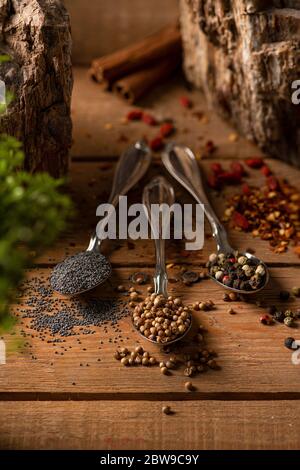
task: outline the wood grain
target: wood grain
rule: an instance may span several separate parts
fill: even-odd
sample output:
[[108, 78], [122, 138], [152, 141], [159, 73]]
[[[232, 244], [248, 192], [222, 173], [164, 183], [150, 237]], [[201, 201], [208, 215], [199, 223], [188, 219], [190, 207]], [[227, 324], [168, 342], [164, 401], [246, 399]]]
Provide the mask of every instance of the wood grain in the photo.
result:
[[177, 0], [151, 0], [151, 9], [147, 0], [113, 0], [93, 0], [92, 5], [87, 3], [83, 0], [64, 0], [71, 17], [71, 21], [73, 41], [73, 60], [75, 64], [80, 64], [89, 65], [91, 60], [102, 55], [113, 52], [138, 40], [143, 39], [145, 35], [155, 33], [162, 27], [174, 21], [178, 18], [178, 4]]
[[[28, 339], [31, 346], [21, 353], [8, 356], [7, 364], [0, 367], [0, 387], [2, 400], [8, 398], [7, 392], [16, 394], [16, 398], [34, 399], [38, 397], [61, 396], [70, 397], [75, 395], [98, 398], [128, 398], [132, 399], [157, 396], [173, 398], [185, 396], [183, 369], [176, 371], [170, 376], [166, 377], [161, 374], [158, 367], [148, 368], [126, 368], [112, 357], [118, 345], [128, 347], [132, 350], [139, 342], [155, 355], [158, 360], [165, 360], [170, 356], [161, 352], [157, 346], [146, 342], [132, 329], [129, 317], [120, 322], [122, 332], [121, 337], [109, 327], [107, 332], [97, 327], [94, 335], [80, 335], [80, 345], [76, 336], [67, 338], [65, 343], [53, 345], [34, 337]], [[206, 280], [187, 288], [182, 283], [170, 284], [170, 292], [180, 296], [188, 303], [203, 300], [213, 299], [216, 306], [215, 310], [208, 312], [198, 312], [194, 314], [194, 332], [200, 321], [208, 331], [205, 335], [207, 346], [216, 350], [219, 355], [220, 371], [210, 371], [192, 378], [197, 390], [192, 396], [199, 399], [217, 397], [222, 399], [237, 398], [282, 397], [298, 397], [300, 383], [299, 366], [293, 364], [291, 352], [284, 347], [284, 339], [291, 335], [300, 340], [299, 329], [290, 329], [283, 325], [263, 326], [258, 319], [267, 310], [252, 303], [235, 302], [230, 304], [222, 301], [224, 290], [218, 287], [210, 280]], [[276, 304], [284, 309], [300, 307], [300, 300], [278, 303], [278, 293], [280, 289], [291, 288], [299, 277], [299, 268], [272, 268], [271, 272], [272, 282], [256, 300], [261, 300], [268, 304]], [[122, 284], [130, 286], [129, 277], [134, 270], [123, 268], [114, 271], [112, 286], [100, 287], [92, 294], [103, 298], [114, 294], [113, 287]], [[50, 270], [36, 270], [30, 273], [30, 277], [47, 278]], [[193, 331], [185, 342], [185, 350], [190, 350]], [[237, 311], [236, 315], [230, 315], [227, 310], [232, 307]], [[176, 275], [177, 270], [173, 268], [169, 270], [170, 277]], [[30, 334], [34, 332], [26, 328], [27, 320], [22, 326]], [[12, 339], [7, 338], [8, 344]]]
[[[145, 134], [149, 139], [157, 135], [157, 128], [152, 128], [144, 124], [131, 122], [130, 125], [123, 125], [122, 120], [132, 108], [117, 96], [101, 90], [99, 86], [91, 81], [85, 68], [74, 68], [74, 84], [72, 109], [73, 117], [73, 133], [74, 143], [71, 155], [82, 158], [94, 156], [101, 157], [111, 155], [118, 155], [129, 142], [123, 142], [122, 136], [124, 136], [131, 142], [141, 139]], [[181, 78], [175, 78], [151, 93], [141, 104], [150, 112], [154, 114], [159, 118], [176, 118], [176, 126], [178, 130], [176, 140], [180, 143], [188, 144], [195, 152], [201, 151], [208, 140], [214, 140], [219, 148], [218, 157], [244, 158], [259, 152], [255, 146], [244, 139], [240, 139], [236, 142], [230, 142], [227, 137], [234, 131], [227, 123], [215, 115], [208, 107], [200, 91], [188, 92]], [[194, 111], [183, 109], [178, 100], [182, 95], [190, 96], [194, 103]], [[192, 112], [202, 112], [206, 116], [201, 121]]]
[[[224, 449], [228, 450], [279, 449], [290, 450], [299, 448], [300, 419], [300, 404], [288, 401], [249, 402], [245, 401], [238, 402], [198, 401], [183, 402], [179, 401], [154, 402], [134, 401], [39, 402], [13, 402], [0, 403], [0, 449], [47, 449], [132, 450], [149, 450], [153, 449], [171, 450], [175, 449], [194, 450]], [[162, 413], [163, 405], [170, 405], [175, 414], [167, 416]]]

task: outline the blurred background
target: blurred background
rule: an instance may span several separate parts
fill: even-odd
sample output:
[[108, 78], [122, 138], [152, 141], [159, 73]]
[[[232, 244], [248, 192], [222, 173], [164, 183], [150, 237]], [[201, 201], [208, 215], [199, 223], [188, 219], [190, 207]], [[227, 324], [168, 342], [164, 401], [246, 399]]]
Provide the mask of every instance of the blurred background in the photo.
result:
[[73, 62], [77, 65], [87, 65], [96, 57], [109, 53], [129, 44], [135, 40], [144, 38], [147, 35], [156, 32], [160, 28], [173, 21], [178, 17], [178, 0], [104, 0], [92, 0], [92, 3], [85, 0], [64, 0], [71, 17], [73, 40]]

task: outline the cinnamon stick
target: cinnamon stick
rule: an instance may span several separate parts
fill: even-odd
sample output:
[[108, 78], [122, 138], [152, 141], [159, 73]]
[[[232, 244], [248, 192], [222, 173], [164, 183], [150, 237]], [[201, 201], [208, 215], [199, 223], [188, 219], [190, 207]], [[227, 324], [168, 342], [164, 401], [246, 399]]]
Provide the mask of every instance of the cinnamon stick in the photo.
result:
[[150, 66], [164, 57], [177, 56], [181, 55], [181, 38], [179, 29], [177, 24], [165, 28], [159, 32], [144, 39], [134, 44], [116, 52], [102, 57], [93, 61], [91, 66], [90, 73], [93, 79], [107, 88], [108, 88], [117, 80], [144, 68]]
[[115, 82], [113, 89], [119, 95], [127, 100], [130, 104], [134, 103], [154, 87], [164, 81], [171, 76], [180, 64], [181, 60], [180, 56], [176, 55], [161, 60], [151, 67], [145, 68], [139, 71], [129, 75]]

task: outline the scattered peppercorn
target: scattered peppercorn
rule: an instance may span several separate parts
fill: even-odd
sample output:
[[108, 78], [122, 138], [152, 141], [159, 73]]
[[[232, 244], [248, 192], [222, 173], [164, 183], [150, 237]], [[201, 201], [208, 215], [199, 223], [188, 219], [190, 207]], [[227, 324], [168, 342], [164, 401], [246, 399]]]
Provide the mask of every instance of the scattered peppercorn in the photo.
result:
[[162, 409], [163, 413], [167, 415], [170, 415], [172, 412], [170, 406], [163, 406]]
[[272, 317], [269, 315], [266, 314], [260, 317], [260, 322], [265, 325], [271, 325], [273, 321]]
[[280, 290], [279, 296], [280, 300], [285, 301], [289, 300], [290, 296], [290, 293], [286, 290], [282, 290], [281, 292]]
[[292, 295], [297, 296], [295, 297], [299, 297], [300, 295], [300, 287], [293, 287], [291, 290]]
[[292, 337], [287, 337], [284, 341], [284, 343], [285, 347], [292, 350], [297, 349], [297, 347], [295, 347], [295, 339]]
[[287, 316], [284, 320], [284, 324], [288, 327], [292, 327], [294, 322], [293, 318], [289, 316]]

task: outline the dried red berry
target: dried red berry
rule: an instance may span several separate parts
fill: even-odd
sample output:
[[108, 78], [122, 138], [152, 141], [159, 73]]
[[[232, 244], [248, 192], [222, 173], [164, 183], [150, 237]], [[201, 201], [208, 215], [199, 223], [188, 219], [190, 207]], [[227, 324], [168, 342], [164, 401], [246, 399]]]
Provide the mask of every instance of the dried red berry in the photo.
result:
[[246, 172], [242, 164], [238, 162], [232, 162], [230, 166], [232, 172], [237, 174], [241, 176], [239, 177], [242, 177], [246, 175]]
[[155, 117], [150, 114], [144, 113], [142, 117], [143, 122], [151, 126], [155, 126], [157, 123], [157, 119], [156, 121]]
[[205, 151], [208, 153], [213, 153], [216, 149], [216, 147], [213, 141], [209, 140], [211, 141], [207, 141], [205, 145]]
[[234, 225], [243, 229], [243, 230], [247, 230], [249, 227], [249, 223], [245, 216], [239, 213], [240, 212], [235, 212], [233, 215], [233, 221]]
[[232, 172], [224, 172], [217, 176], [220, 182], [220, 183], [229, 184], [240, 184], [241, 182], [241, 177], [239, 174]]
[[208, 181], [208, 185], [213, 189], [220, 189], [220, 182], [218, 178], [215, 174], [210, 174], [207, 179]]
[[278, 189], [279, 185], [278, 181], [274, 176], [270, 176], [267, 178], [267, 182], [268, 188], [272, 191], [274, 191]]
[[157, 137], [151, 140], [149, 146], [150, 144], [150, 148], [154, 151], [158, 151], [161, 150], [164, 146], [164, 144], [163, 139], [159, 136], [157, 136]]
[[183, 107], [187, 108], [191, 108], [193, 105], [192, 101], [187, 97], [186, 96], [182, 96], [181, 98], [180, 96], [180, 103]]
[[212, 163], [210, 166], [211, 169], [215, 175], [218, 175], [224, 172], [224, 171], [221, 164], [219, 163]]
[[249, 185], [245, 183], [245, 185], [244, 183], [242, 187], [242, 191], [245, 195], [249, 195], [251, 191]]
[[162, 125], [160, 128], [160, 136], [164, 138], [169, 136], [173, 134], [175, 130], [175, 129], [172, 123], [167, 122], [163, 124]]
[[264, 176], [268, 177], [267, 176], [271, 175], [271, 169], [266, 165], [265, 165], [261, 168], [261, 172]]
[[271, 317], [268, 315], [264, 315], [260, 317], [260, 322], [265, 325], [269, 325], [273, 322], [272, 317]]
[[263, 166], [263, 159], [259, 157], [253, 157], [246, 160], [246, 164], [251, 168], [259, 169], [260, 168]]

